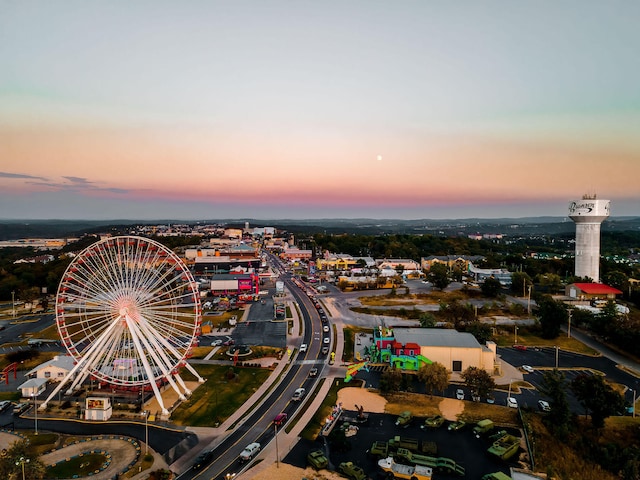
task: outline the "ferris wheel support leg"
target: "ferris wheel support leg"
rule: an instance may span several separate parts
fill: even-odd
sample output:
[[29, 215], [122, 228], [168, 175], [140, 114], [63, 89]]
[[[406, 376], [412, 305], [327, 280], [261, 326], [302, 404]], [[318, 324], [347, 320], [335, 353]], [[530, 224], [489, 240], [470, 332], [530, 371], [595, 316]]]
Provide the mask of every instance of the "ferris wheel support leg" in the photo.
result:
[[[97, 351], [99, 353], [99, 347], [107, 336], [109, 336], [118, 323], [114, 322], [109, 326], [92, 346], [89, 350], [88, 355], [82, 358], [67, 374], [59, 383], [58, 385], [40, 406], [38, 410], [43, 410], [47, 408], [48, 403], [74, 376], [78, 370], [85, 371], [90, 367], [89, 359], [94, 357]], [[74, 381], [65, 394], [69, 394], [73, 393], [73, 386], [76, 382]], [[82, 377], [86, 379], [86, 374]]]
[[136, 348], [139, 348], [139, 353], [142, 360], [148, 366], [148, 360], [140, 352], [144, 353], [142, 346], [143, 342], [146, 349], [163, 373], [163, 377], [165, 378], [176, 393], [181, 401], [184, 401], [186, 398], [183, 392], [181, 391], [173, 380], [171, 371], [168, 365], [169, 360], [164, 354], [160, 355], [159, 352], [162, 352], [162, 347], [155, 341], [151, 338], [144, 335], [139, 329], [141, 325], [129, 320], [127, 316], [127, 321], [129, 325], [129, 329]]
[[196, 377], [199, 383], [204, 383], [205, 381], [192, 366], [188, 363], [186, 363], [185, 366], [186, 369]]

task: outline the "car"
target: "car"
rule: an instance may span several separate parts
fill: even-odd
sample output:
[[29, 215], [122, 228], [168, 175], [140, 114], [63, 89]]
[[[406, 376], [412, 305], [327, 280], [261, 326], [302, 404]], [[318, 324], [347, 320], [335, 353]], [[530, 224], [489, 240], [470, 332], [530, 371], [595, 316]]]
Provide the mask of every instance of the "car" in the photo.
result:
[[314, 367], [315, 368], [311, 368], [309, 372], [309, 377], [316, 377], [318, 373], [318, 369]]
[[252, 459], [256, 455], [260, 452], [261, 446], [259, 443], [255, 442], [246, 446], [244, 450], [240, 454], [238, 459], [242, 462], [246, 462]]
[[532, 373], [534, 372], [534, 368], [528, 365], [523, 365], [521, 366], [522, 370], [523, 370], [528, 373]]
[[464, 391], [461, 389], [457, 389], [456, 392], [456, 398], [459, 400], [464, 400], [465, 396]]
[[541, 412], [549, 412], [551, 409], [550, 405], [547, 401], [543, 400], [539, 400], [538, 402], [538, 406]]
[[193, 470], [197, 470], [205, 466], [213, 459], [214, 455], [213, 450], [205, 450], [197, 456], [193, 465]]
[[287, 413], [283, 412], [275, 416], [273, 423], [278, 426], [283, 425], [281, 424], [285, 423], [288, 417]]
[[494, 404], [495, 402], [495, 398], [491, 396], [489, 396], [486, 398], [486, 402], [489, 404]]
[[466, 422], [462, 420], [458, 420], [458, 421], [453, 422], [448, 425], [448, 430], [451, 431], [457, 431], [462, 429], [466, 426]]
[[13, 409], [13, 413], [16, 414], [20, 414], [27, 410], [30, 406], [29, 403], [25, 402], [21, 402], [21, 403], [16, 404]]
[[232, 338], [228, 338], [228, 340], [224, 341], [222, 345], [227, 346], [231, 346], [235, 344], [235, 342]]
[[323, 340], [324, 345], [325, 344], [329, 344], [330, 343], [330, 339], [329, 337], [325, 337]]
[[322, 322], [324, 323], [328, 321], [328, 319], [326, 315], [325, 314], [321, 314], [320, 317]]
[[515, 344], [517, 345], [513, 345], [513, 348], [520, 351], [526, 351], [527, 349], [527, 347], [523, 345]]
[[220, 346], [224, 343], [223, 342], [221, 339], [217, 339], [212, 342], [211, 341], [211, 346]]
[[299, 350], [302, 354], [302, 352], [306, 352], [308, 347], [307, 344], [304, 343], [300, 345], [300, 348]]
[[512, 397], [508, 397], [506, 401], [506, 405], [511, 408], [518, 408], [518, 404], [516, 399]]
[[295, 390], [293, 395], [292, 398], [293, 401], [300, 401], [304, 396], [306, 392], [307, 391], [303, 388], [299, 388]]
[[427, 428], [437, 428], [443, 425], [445, 421], [444, 417], [440, 415], [435, 415], [429, 417], [425, 419], [424, 423], [421, 427], [422, 429]]
[[328, 325], [324, 325], [323, 328], [323, 332], [329, 332], [329, 327]]
[[353, 480], [366, 480], [367, 476], [363, 469], [352, 462], [343, 462], [339, 464], [338, 469], [340, 473]]
[[329, 347], [327, 346], [323, 346], [322, 349], [322, 354], [328, 354], [329, 350]]

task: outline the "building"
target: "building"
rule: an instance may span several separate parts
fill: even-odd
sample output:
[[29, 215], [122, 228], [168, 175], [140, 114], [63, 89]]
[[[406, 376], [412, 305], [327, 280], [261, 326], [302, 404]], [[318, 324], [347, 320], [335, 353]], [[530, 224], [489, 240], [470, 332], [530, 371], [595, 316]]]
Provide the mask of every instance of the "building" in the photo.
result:
[[610, 216], [610, 200], [597, 200], [595, 195], [584, 195], [581, 200], [569, 203], [569, 217], [576, 223], [575, 264], [575, 276], [581, 278], [588, 278], [595, 282], [600, 282], [599, 270], [600, 260], [600, 237], [601, 223]]
[[478, 255], [471, 256], [463, 255], [444, 255], [442, 256], [436, 256], [422, 257], [420, 262], [422, 270], [428, 271], [432, 265], [438, 263], [447, 265], [450, 270], [458, 268], [462, 271], [467, 271], [470, 263], [483, 261], [485, 257]]
[[18, 388], [21, 392], [21, 396], [25, 398], [32, 398], [37, 397], [44, 392], [46, 388], [47, 380], [43, 378], [31, 378], [19, 386]]
[[482, 282], [488, 278], [493, 278], [498, 279], [503, 286], [510, 286], [512, 282], [512, 273], [505, 269], [483, 269], [476, 267], [471, 263], [469, 263], [467, 272], [469, 276], [472, 276], [476, 282]]
[[389, 328], [380, 326], [374, 330], [373, 343], [369, 350], [371, 363], [386, 363], [400, 369], [412, 371], [417, 371], [422, 365], [438, 362], [454, 374], [459, 374], [471, 366], [484, 369], [492, 375], [496, 370], [497, 349], [495, 342], [489, 342], [485, 345], [481, 345], [472, 334], [451, 329], [401, 327]]
[[566, 286], [565, 293], [570, 300], [584, 301], [583, 302], [607, 301], [611, 300], [615, 302], [616, 296], [622, 294], [623, 292], [613, 287], [599, 283], [575, 283]]
[[54, 358], [42, 364], [37, 366], [25, 374], [26, 376], [34, 378], [43, 379], [46, 381], [53, 381], [55, 382], [60, 381], [72, 370], [75, 365], [75, 360], [72, 356], [66, 355], [56, 355]]

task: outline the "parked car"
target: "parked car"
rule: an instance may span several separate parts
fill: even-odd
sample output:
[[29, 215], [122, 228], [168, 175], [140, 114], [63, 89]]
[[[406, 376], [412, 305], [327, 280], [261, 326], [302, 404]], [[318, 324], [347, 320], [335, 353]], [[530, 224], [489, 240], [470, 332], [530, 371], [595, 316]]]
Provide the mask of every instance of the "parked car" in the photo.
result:
[[314, 367], [315, 368], [311, 368], [309, 372], [309, 377], [316, 377], [318, 373], [318, 369]]
[[223, 342], [221, 339], [217, 339], [212, 342], [211, 341], [211, 346], [220, 346], [224, 343]]
[[512, 397], [508, 397], [506, 403], [508, 407], [513, 408], [518, 408], [518, 404], [516, 399]]
[[29, 407], [29, 403], [25, 402], [21, 402], [21, 403], [16, 404], [13, 409], [13, 413], [16, 414], [20, 414], [27, 410]]
[[322, 354], [328, 354], [329, 350], [329, 347], [327, 346], [323, 346], [322, 349]]
[[1, 412], [7, 409], [12, 405], [11, 401], [7, 400], [3, 400], [5, 401], [0, 401], [0, 412]]
[[323, 342], [325, 344], [331, 343], [330, 342], [330, 338], [328, 337], [324, 337]]
[[464, 400], [465, 396], [464, 391], [461, 389], [457, 389], [456, 392], [456, 398], [459, 400]]
[[302, 352], [306, 352], [307, 350], [307, 346], [308, 348], [307, 344], [304, 343], [300, 345], [300, 349], [299, 350], [302, 354]]

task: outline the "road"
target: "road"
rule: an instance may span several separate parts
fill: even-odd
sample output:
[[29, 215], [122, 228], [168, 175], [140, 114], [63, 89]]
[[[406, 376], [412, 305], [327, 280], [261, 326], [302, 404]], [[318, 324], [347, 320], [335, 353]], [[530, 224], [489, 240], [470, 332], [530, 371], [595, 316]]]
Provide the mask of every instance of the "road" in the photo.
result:
[[281, 277], [297, 302], [304, 326], [302, 342], [308, 345], [307, 352], [296, 352], [297, 357], [283, 378], [274, 386], [262, 403], [244, 418], [222, 442], [214, 449], [213, 462], [199, 471], [189, 470], [178, 477], [183, 480], [200, 479], [223, 479], [226, 475], [240, 472], [250, 466], [239, 462], [239, 454], [249, 443], [258, 442], [263, 448], [274, 439], [278, 428], [284, 428], [286, 423], [278, 427], [273, 424], [273, 420], [279, 413], [286, 413], [290, 421], [304, 402], [294, 402], [291, 398], [296, 388], [303, 387], [310, 393], [314, 388], [318, 378], [309, 378], [309, 370], [314, 367], [323, 368], [327, 356], [321, 353], [322, 339], [322, 324], [319, 316], [309, 297], [294, 284], [290, 276], [286, 274]]

